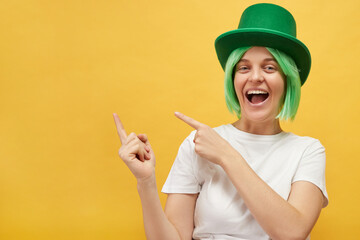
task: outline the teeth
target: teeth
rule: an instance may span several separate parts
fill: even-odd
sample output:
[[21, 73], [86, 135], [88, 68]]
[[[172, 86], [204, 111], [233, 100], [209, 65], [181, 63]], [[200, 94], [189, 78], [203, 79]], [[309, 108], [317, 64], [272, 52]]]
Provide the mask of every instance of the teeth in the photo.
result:
[[267, 94], [267, 92], [266, 91], [258, 90], [251, 90], [246, 93], [248, 94]]

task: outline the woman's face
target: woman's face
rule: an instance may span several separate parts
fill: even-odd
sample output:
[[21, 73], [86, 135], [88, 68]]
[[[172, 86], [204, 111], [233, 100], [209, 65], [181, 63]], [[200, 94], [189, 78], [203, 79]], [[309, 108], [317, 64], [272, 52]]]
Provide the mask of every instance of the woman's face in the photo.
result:
[[283, 100], [284, 91], [285, 85], [284, 76], [278, 64], [274, 58], [265, 47], [251, 47], [243, 56], [236, 66], [234, 80], [234, 85], [241, 109], [241, 118], [257, 122], [275, 119], [279, 112], [279, 107]]

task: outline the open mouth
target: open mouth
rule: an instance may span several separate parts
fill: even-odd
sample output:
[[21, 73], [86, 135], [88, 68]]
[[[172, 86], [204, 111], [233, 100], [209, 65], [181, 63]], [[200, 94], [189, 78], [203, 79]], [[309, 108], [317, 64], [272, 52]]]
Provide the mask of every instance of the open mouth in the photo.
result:
[[253, 104], [258, 104], [263, 102], [269, 97], [269, 93], [265, 91], [261, 90], [250, 90], [246, 92], [246, 98]]

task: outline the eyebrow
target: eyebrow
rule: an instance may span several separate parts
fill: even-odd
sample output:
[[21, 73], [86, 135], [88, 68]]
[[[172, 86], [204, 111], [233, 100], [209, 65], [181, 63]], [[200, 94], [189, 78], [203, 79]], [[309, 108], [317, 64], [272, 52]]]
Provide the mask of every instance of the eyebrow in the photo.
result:
[[[273, 58], [267, 58], [262, 61], [275, 61], [275, 62], [277, 61]], [[249, 60], [247, 59], [242, 58], [239, 62], [249, 62]]]

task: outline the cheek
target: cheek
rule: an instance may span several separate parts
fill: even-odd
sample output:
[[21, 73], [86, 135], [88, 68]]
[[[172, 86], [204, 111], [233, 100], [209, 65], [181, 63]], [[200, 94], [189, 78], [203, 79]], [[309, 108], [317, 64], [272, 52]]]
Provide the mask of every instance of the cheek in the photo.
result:
[[242, 93], [244, 86], [244, 81], [240, 78], [235, 76], [234, 83], [234, 88], [237, 96], [240, 101], [242, 97]]
[[282, 77], [280, 78], [279, 78], [272, 82], [272, 88], [273, 90], [276, 94], [275, 93], [276, 97], [276, 98], [280, 99], [284, 96], [285, 92], [285, 81]]
[[277, 88], [277, 91], [280, 99], [281, 98], [283, 97], [285, 92], [283, 83], [281, 86], [280, 84]]

